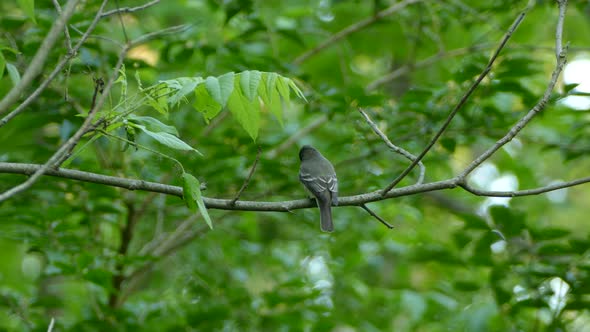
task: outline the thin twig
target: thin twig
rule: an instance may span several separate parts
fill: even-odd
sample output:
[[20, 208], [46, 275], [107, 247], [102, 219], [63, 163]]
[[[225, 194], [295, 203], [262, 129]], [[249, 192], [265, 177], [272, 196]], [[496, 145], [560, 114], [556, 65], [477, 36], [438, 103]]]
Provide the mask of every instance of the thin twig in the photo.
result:
[[382, 190], [382, 195], [385, 195], [394, 187], [406, 176], [410, 173], [415, 166], [419, 163], [430, 150], [442, 135], [446, 129], [450, 124], [454, 117], [466, 102], [474, 91], [491, 70], [493, 64], [501, 51], [524, 18], [526, 13], [526, 10], [518, 16], [508, 31], [504, 36], [498, 47], [490, 59], [485, 69], [471, 86], [452, 110], [440, 129], [426, 147], [414, 161], [412, 161], [411, 165], [407, 168], [390, 184], [386, 188]]
[[[411, 161], [413, 161], [418, 158], [406, 150], [393, 144], [389, 139], [378, 127], [364, 111], [360, 108], [357, 110], [362, 114], [366, 121], [373, 130], [385, 143], [390, 149], [396, 153], [400, 154], [405, 157]], [[416, 184], [420, 184], [423, 182], [425, 174], [425, 167], [421, 160], [418, 164], [420, 169], [418, 180]]]
[[[410, 65], [405, 65], [395, 69], [395, 70], [369, 83], [366, 88], [366, 91], [371, 91], [382, 85], [395, 79], [415, 69], [421, 69], [432, 65], [443, 59], [455, 57], [467, 54], [471, 52], [489, 49], [493, 47], [493, 44], [487, 43], [479, 44], [437, 53], [425, 59]], [[512, 44], [512, 45], [504, 47], [508, 49], [523, 50], [552, 50], [555, 48], [551, 46], [520, 44]], [[574, 46], [568, 48], [568, 52], [577, 51], [585, 52], [590, 50], [590, 47], [572, 47]]]
[[[171, 255], [175, 251], [183, 247], [198, 236], [206, 233], [209, 229], [209, 227], [202, 227], [195, 229], [194, 225], [196, 214], [192, 214], [191, 216], [182, 222], [180, 224], [175, 230], [152, 249], [150, 253], [144, 253], [154, 257], [163, 257]], [[119, 303], [123, 302], [134, 292], [144, 279], [152, 270], [157, 261], [150, 261], [132, 272], [126, 279], [126, 286], [121, 290], [121, 294], [119, 297]]]
[[243, 184], [234, 198], [231, 202], [232, 205], [234, 205], [248, 185], [256, 169], [257, 164], [260, 158], [262, 150], [260, 146], [259, 145], [257, 153], [256, 158], [250, 170], [248, 175]]
[[563, 29], [563, 21], [565, 17], [564, 11], [567, 5], [567, 1], [563, 0], [558, 1], [560, 11], [556, 31], [556, 51], [558, 50], [559, 57], [551, 78], [541, 100], [521, 119], [513, 126], [505, 136], [500, 139], [492, 146], [470, 163], [458, 177], [459, 177], [463, 183], [468, 174], [469, 174], [486, 160], [491, 157], [494, 153], [511, 140], [540, 112], [545, 108], [557, 83], [557, 81], [567, 61], [566, 55], [567, 51], [567, 46], [564, 48], [560, 43], [562, 39]]
[[[129, 40], [123, 19], [121, 13], [121, 11], [120, 10], [117, 16], [118, 17], [121, 28], [125, 42], [126, 43], [130, 42], [129, 41]], [[119, 7], [119, 0], [115, 0], [115, 2], [118, 9]]]
[[104, 93], [98, 99], [95, 106], [89, 112], [82, 125], [75, 134], [71, 137], [49, 158], [45, 164], [38, 169], [24, 182], [0, 194], [0, 203], [15, 195], [28, 189], [46, 172], [51, 168], [58, 168], [71, 151], [78, 143], [84, 134], [93, 126], [92, 122], [96, 114], [102, 107], [110, 90], [118, 76], [118, 72], [122, 65], [126, 54], [129, 48], [125, 47], [119, 55], [118, 61], [110, 78], [104, 89]]
[[181, 25], [174, 26], [156, 31], [142, 35], [133, 40], [130, 41], [129, 44], [132, 47], [153, 40], [162, 36], [176, 33], [185, 31], [189, 29], [192, 25], [188, 24], [183, 24]]
[[590, 182], [590, 177], [583, 178], [571, 181], [553, 184], [538, 188], [514, 191], [495, 191], [483, 190], [477, 189], [472, 187], [466, 183], [459, 183], [459, 186], [465, 190], [473, 194], [478, 196], [493, 197], [516, 197], [536, 195], [558, 190], [583, 184]]
[[558, 62], [564, 57], [562, 53], [563, 53], [562, 39], [563, 33], [563, 24], [565, 20], [565, 15], [567, 7], [567, 0], [557, 0], [559, 8], [559, 14], [556, 29], [555, 50], [556, 54], [556, 58]]
[[142, 10], [152, 6], [160, 2], [160, 0], [153, 0], [143, 5], [135, 7], [127, 7], [119, 8], [106, 12], [101, 15], [101, 19], [112, 15], [123, 13], [133, 13], [133, 12]]
[[[88, 38], [90, 38], [107, 41], [121, 48], [124, 47], [124, 43], [122, 43], [112, 38], [104, 37], [106, 36], [94, 35], [89, 35]], [[79, 34], [81, 35], [85, 34], [83, 32], [73, 25], [70, 25], [70, 28]]]
[[98, 11], [90, 25], [84, 34], [78, 42], [73, 48], [58, 64], [45, 80], [41, 83], [37, 89], [25, 99], [26, 100], [10, 113], [0, 120], [0, 128], [13, 118], [26, 109], [34, 101], [35, 101], [48, 86], [77, 53], [78, 51], [85, 42], [100, 20], [100, 15], [108, 0], [103, 0], [103, 1]]
[[52, 317], [50, 321], [50, 323], [48, 327], [47, 332], [52, 332], [53, 330], [53, 328], [55, 323], [55, 319]]
[[372, 216], [375, 218], [388, 228], [393, 230], [394, 226], [390, 224], [375, 213], [371, 210], [364, 204], [361, 204], [360, 207], [362, 208]]
[[379, 12], [371, 17], [355, 23], [336, 33], [315, 47], [298, 56], [293, 62], [296, 64], [300, 64], [325, 49], [331, 45], [347, 36], [360, 30], [390, 15], [395, 13], [409, 5], [420, 1], [422, 0], [406, 0], [395, 4]]
[[[73, 52], [71, 39], [69, 31], [67, 24], [64, 25], [65, 44], [69, 54]], [[61, 6], [57, 0], [52, 0], [58, 14], [61, 16], [62, 14]]]
[[69, 0], [65, 8], [62, 13], [54, 23], [41, 44], [37, 52], [31, 61], [30, 64], [18, 83], [0, 100], [0, 114], [6, 112], [20, 97], [23, 92], [30, 86], [33, 81], [42, 70], [45, 62], [49, 54], [67, 22], [75, 10], [77, 5], [80, 0]]

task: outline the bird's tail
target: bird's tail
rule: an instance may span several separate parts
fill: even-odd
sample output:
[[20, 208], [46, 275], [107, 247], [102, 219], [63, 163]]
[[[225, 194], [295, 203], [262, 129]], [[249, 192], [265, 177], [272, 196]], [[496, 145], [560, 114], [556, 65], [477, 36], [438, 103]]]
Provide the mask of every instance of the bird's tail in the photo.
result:
[[333, 230], [332, 212], [331, 209], [331, 201], [329, 200], [321, 200], [318, 205], [319, 205], [320, 212], [321, 230], [325, 232], [332, 232]]

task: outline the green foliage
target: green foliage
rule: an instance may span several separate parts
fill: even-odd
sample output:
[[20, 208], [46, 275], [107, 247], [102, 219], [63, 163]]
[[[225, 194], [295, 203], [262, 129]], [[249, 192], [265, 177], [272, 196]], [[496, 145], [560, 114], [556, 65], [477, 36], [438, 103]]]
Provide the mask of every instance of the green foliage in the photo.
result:
[[[42, 177], [32, 188], [0, 204], [0, 331], [47, 331], [52, 317], [55, 331], [584, 331], [590, 322], [590, 229], [586, 220], [589, 192], [584, 185], [545, 194], [499, 200], [475, 196], [458, 188], [373, 202], [368, 207], [396, 227], [391, 231], [358, 207], [333, 207], [335, 233], [321, 234], [317, 208], [282, 212], [224, 211], [206, 207], [206, 199], [232, 199], [247, 180], [240, 201], [279, 202], [307, 197], [297, 178], [299, 145], [314, 144], [336, 167], [341, 197], [382, 190], [410, 163], [393, 153], [361, 118], [355, 108], [362, 106], [393, 143], [415, 154], [420, 153], [476, 77], [515, 17], [530, 1], [470, 1], [416, 2], [326, 46], [301, 62], [299, 57], [346, 28], [402, 1], [335, 1], [167, 0], [144, 9], [103, 18], [73, 59], [23, 112], [0, 128], [0, 163], [43, 163], [76, 132], [88, 115], [99, 79], [117, 78], [95, 120], [99, 126], [85, 134], [62, 167], [102, 175], [177, 186], [175, 196], [49, 176]], [[484, 80], [425, 159], [427, 183], [451, 178], [507, 132], [542, 97], [555, 63], [554, 44], [557, 9], [554, 1], [536, 1]], [[520, 134], [479, 168], [468, 183], [489, 190], [510, 179], [519, 190], [588, 176], [588, 110], [572, 111], [563, 101], [570, 96], [587, 97], [582, 84], [560, 81], [548, 104]], [[53, 2], [0, 1], [0, 100], [19, 82], [58, 16]], [[571, 41], [568, 60], [583, 56], [590, 39], [586, 1], [570, 1], [565, 23], [564, 42]], [[67, 26], [74, 46], [89, 26], [102, 1], [82, 1]], [[19, 104], [33, 92], [69, 52], [62, 32], [34, 85], [20, 96]], [[123, 43], [148, 34], [150, 41], [133, 46], [119, 71], [112, 73]], [[24, 174], [1, 173], [1, 193], [27, 180]], [[106, 10], [143, 5], [149, 1], [109, 1]], [[157, 36], [153, 34], [181, 23], [190, 27]], [[417, 172], [413, 172], [400, 186], [415, 184]]]
[[147, 88], [150, 104], [161, 113], [167, 114], [169, 105], [177, 105], [188, 95], [194, 92], [196, 99], [193, 105], [196, 110], [202, 113], [207, 122], [217, 116], [221, 110], [227, 107], [236, 118], [239, 124], [243, 127], [253, 140], [257, 139], [260, 126], [261, 100], [282, 125], [283, 121], [281, 101], [288, 105], [290, 101], [290, 93], [292, 89], [301, 98], [305, 100], [303, 93], [292, 80], [277, 74], [252, 70], [236, 74], [232, 72], [216, 77], [210, 76], [204, 79], [200, 77], [184, 77], [163, 81], [153, 87]]
[[182, 173], [183, 183], [183, 191], [185, 195], [184, 199], [188, 206], [191, 211], [197, 211], [197, 206], [201, 214], [205, 220], [208, 226], [213, 229], [212, 222], [208, 213], [204, 202], [202, 198], [202, 195], [200, 187], [200, 183], [193, 175], [186, 173]]
[[18, 4], [24, 13], [36, 24], [35, 13], [35, 1], [33, 0], [17, 0]]

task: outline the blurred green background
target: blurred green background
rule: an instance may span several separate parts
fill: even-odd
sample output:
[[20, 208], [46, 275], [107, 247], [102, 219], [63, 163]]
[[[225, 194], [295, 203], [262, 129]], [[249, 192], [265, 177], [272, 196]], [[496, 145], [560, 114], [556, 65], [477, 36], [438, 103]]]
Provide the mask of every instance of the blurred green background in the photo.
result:
[[[334, 207], [335, 233], [320, 233], [318, 209], [302, 209], [288, 213], [209, 210], [214, 227], [211, 231], [199, 214], [191, 213], [181, 198], [45, 176], [29, 190], [0, 204], [0, 331], [46, 331], [53, 317], [57, 331], [590, 331], [590, 228], [588, 221], [589, 186], [582, 185], [546, 194], [508, 199], [478, 197], [458, 189], [394, 198], [367, 205], [396, 228], [389, 230], [359, 207]], [[341, 197], [382, 189], [409, 165], [407, 160], [391, 152], [356, 111], [363, 106], [392, 142], [417, 155], [423, 149], [486, 63], [517, 15], [529, 5], [531, 9], [485, 79], [426, 158], [426, 182], [450, 179], [502, 136], [540, 100], [555, 65], [554, 41], [558, 10], [555, 1], [420, 1], [374, 22], [304, 59], [302, 55], [339, 31], [395, 5], [396, 1], [322, 0], [294, 1], [232, 0], [166, 0], [142, 10], [104, 18], [70, 64], [26, 111], [0, 129], [0, 162], [44, 163], [81, 124], [94, 90], [93, 78], [110, 76], [124, 39], [187, 23], [188, 28], [132, 48], [125, 61], [129, 97], [140, 94], [134, 75], [138, 75], [146, 86], [177, 77], [206, 77], [247, 70], [273, 71], [296, 81], [307, 97], [284, 105], [283, 123], [264, 110], [256, 143], [226, 110], [207, 123], [190, 96], [166, 116], [143, 104], [134, 113], [155, 118], [178, 129], [180, 137], [205, 155], [170, 150], [137, 132], [137, 142], [178, 159], [186, 170], [207, 185], [204, 196], [232, 199], [245, 181], [259, 147], [263, 150], [256, 170], [241, 200], [280, 201], [307, 197], [297, 177], [299, 146], [311, 143], [336, 165]], [[588, 176], [589, 108], [583, 78], [590, 77], [590, 6], [587, 1], [569, 1], [563, 40], [569, 42], [568, 61], [581, 67], [568, 67], [548, 105], [519, 135], [473, 173], [469, 181], [477, 188], [492, 190], [528, 189]], [[0, 43], [4, 70], [0, 83], [0, 95], [4, 96], [27, 67], [57, 15], [51, 1], [1, 1], [0, 6]], [[68, 168], [127, 178], [181, 185], [180, 169], [172, 162], [145, 149], [127, 148], [119, 141], [103, 137], [93, 142], [83, 140]], [[68, 26], [75, 43], [98, 11], [99, 0], [80, 3]], [[39, 81], [44, 80], [67, 50], [62, 37], [51, 52]], [[26, 180], [24, 175], [0, 174], [2, 192]], [[116, 84], [103, 109], [115, 109], [121, 96], [121, 84]], [[108, 1], [107, 9], [140, 6], [146, 1]], [[399, 186], [413, 185], [418, 174], [415, 170]]]

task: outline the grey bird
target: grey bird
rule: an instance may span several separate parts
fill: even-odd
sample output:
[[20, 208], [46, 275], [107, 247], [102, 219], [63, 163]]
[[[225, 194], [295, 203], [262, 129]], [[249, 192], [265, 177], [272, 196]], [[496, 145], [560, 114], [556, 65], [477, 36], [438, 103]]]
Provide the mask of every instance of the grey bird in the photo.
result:
[[305, 187], [315, 198], [320, 211], [321, 230], [325, 232], [332, 232], [334, 228], [332, 218], [331, 205], [338, 205], [338, 183], [335, 170], [332, 164], [319, 151], [308, 145], [304, 145], [299, 152], [299, 157], [301, 162], [299, 174], [299, 178]]

